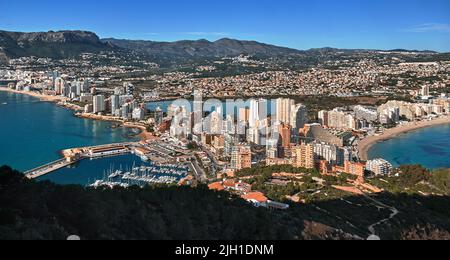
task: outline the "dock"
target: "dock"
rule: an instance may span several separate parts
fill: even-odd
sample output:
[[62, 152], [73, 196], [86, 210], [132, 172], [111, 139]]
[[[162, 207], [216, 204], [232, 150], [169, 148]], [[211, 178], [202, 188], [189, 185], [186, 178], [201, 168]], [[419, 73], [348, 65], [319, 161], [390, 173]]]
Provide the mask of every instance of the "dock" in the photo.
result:
[[62, 152], [64, 157], [55, 161], [46, 164], [33, 169], [29, 170], [24, 173], [27, 178], [31, 179], [35, 179], [46, 175], [50, 173], [66, 167], [76, 163], [84, 159], [91, 158], [98, 158], [108, 156], [112, 156], [130, 153], [132, 146], [137, 145], [137, 143], [132, 143], [129, 142], [125, 143], [110, 144], [88, 147], [77, 148], [67, 149]]
[[[38, 167], [25, 172], [26, 177], [30, 179], [35, 179], [43, 176], [76, 163], [85, 159], [93, 159], [120, 155], [132, 153], [138, 156], [145, 157], [157, 163], [176, 163], [180, 160], [185, 161], [191, 158], [185, 150], [169, 145], [164, 145], [158, 142], [152, 141], [154, 142], [127, 142], [110, 144], [87, 147], [75, 148], [67, 149], [62, 151], [63, 158]], [[195, 172], [197, 172], [198, 168], [193, 167]]]
[[47, 164], [25, 172], [26, 177], [30, 179], [35, 179], [43, 176], [48, 174], [52, 172], [68, 166], [77, 162], [78, 161], [69, 161], [65, 158], [63, 158]]

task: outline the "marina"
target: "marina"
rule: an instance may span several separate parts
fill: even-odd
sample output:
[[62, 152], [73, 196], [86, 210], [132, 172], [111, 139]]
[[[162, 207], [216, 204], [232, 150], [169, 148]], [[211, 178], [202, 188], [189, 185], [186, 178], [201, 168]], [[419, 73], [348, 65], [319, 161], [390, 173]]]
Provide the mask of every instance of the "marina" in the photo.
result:
[[30, 179], [35, 179], [60, 169], [76, 163], [84, 159], [88, 158], [92, 159], [102, 157], [119, 155], [129, 153], [135, 143], [121, 143], [117, 144], [114, 144], [91, 147], [77, 148], [69, 149], [62, 151], [64, 158], [55, 161], [33, 169], [25, 172], [26, 177]]
[[88, 186], [95, 188], [102, 187], [127, 187], [136, 185], [141, 186], [156, 184], [180, 184], [180, 182], [188, 176], [189, 168], [185, 166], [177, 165], [158, 165], [150, 162], [150, 166], [143, 166], [137, 167], [133, 166], [131, 170], [127, 171], [110, 169], [107, 173], [104, 174], [105, 178], [96, 181]]
[[[124, 174], [123, 178], [132, 180], [161, 183], [175, 180], [170, 178], [155, 179], [154, 176], [147, 176], [150, 172], [163, 170], [163, 173], [169, 173], [173, 174], [175, 169], [179, 170], [185, 168], [177, 168], [180, 163], [189, 161], [190, 157], [185, 150], [176, 148], [168, 144], [163, 144], [154, 140], [150, 142], [129, 142], [87, 147], [75, 148], [67, 149], [62, 151], [63, 158], [57, 160], [53, 162], [46, 164], [25, 172], [26, 176], [31, 179], [35, 179], [60, 169], [71, 165], [85, 159], [90, 159], [90, 160], [107, 157], [112, 157], [127, 154], [132, 154], [137, 156], [144, 162], [149, 162], [153, 167], [155, 162], [159, 165], [168, 165], [169, 168], [161, 167], [161, 169], [151, 168], [140, 168], [140, 176], [134, 167], [129, 175]], [[139, 176], [138, 180], [133, 177]], [[171, 163], [176, 163], [176, 165]]]

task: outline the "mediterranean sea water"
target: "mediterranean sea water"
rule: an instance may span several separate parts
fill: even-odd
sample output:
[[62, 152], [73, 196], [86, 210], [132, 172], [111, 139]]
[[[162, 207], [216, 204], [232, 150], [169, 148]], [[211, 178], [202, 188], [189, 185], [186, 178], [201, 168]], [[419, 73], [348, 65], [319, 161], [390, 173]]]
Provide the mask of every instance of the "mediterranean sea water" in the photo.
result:
[[389, 161], [395, 166], [406, 164], [420, 164], [429, 169], [450, 168], [450, 124], [446, 124], [417, 130], [400, 135], [392, 139], [382, 142], [376, 144], [370, 149], [368, 154], [370, 159], [379, 158], [383, 158]]
[[111, 172], [111, 170], [117, 170], [130, 171], [133, 166], [139, 167], [142, 166], [150, 166], [150, 162], [144, 162], [137, 156], [130, 154], [117, 156], [100, 158], [91, 160], [87, 159], [81, 161], [76, 164], [70, 166], [56, 171], [39, 178], [39, 180], [49, 180], [55, 183], [62, 184], [71, 184], [88, 185], [93, 183], [97, 180], [102, 180], [107, 178]]
[[[130, 129], [122, 128], [112, 128], [112, 123], [76, 118], [71, 110], [59, 107], [52, 103], [42, 102], [36, 98], [25, 95], [4, 92], [0, 92], [0, 165], [8, 165], [17, 170], [25, 171], [60, 158], [59, 151], [63, 149], [127, 141], [137, 141], [137, 137], [131, 137]], [[421, 164], [428, 168], [433, 169], [445, 167], [450, 169], [450, 124], [417, 130], [374, 145], [369, 152], [369, 158], [385, 158], [397, 166], [404, 164]], [[39, 179], [48, 180], [62, 184], [88, 184], [98, 179], [102, 179], [108, 169], [112, 167], [116, 169], [130, 169], [134, 164], [138, 166], [147, 164], [134, 155], [125, 155], [121, 156], [92, 160], [84, 160], [73, 166], [59, 170]], [[160, 106], [165, 112], [170, 102], [156, 102], [148, 105], [150, 110]]]
[[[59, 151], [69, 148], [104, 144], [127, 141], [134, 141], [139, 139], [127, 128], [112, 128], [112, 123], [78, 118], [73, 116], [73, 111], [60, 107], [53, 103], [43, 102], [36, 98], [30, 96], [0, 91], [0, 165], [8, 165], [20, 171], [25, 171], [61, 158]], [[104, 171], [93, 164], [87, 164], [91, 167], [90, 172]], [[62, 176], [54, 179], [62, 183], [67, 183]], [[81, 169], [73, 172], [79, 174], [86, 169]], [[50, 176], [56, 176], [58, 172], [56, 172]]]

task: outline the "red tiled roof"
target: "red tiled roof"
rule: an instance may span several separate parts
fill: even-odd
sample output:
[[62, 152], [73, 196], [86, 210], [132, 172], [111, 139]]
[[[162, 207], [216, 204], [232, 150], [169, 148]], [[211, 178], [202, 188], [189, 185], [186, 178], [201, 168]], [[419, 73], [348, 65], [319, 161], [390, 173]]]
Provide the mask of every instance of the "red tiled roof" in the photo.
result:
[[247, 194], [242, 196], [242, 198], [248, 201], [256, 201], [260, 203], [267, 202], [268, 199], [263, 193], [259, 192], [250, 192], [252, 193], [247, 193]]
[[223, 191], [225, 189], [222, 184], [221, 182], [217, 182], [213, 183], [209, 185], [208, 186], [209, 189], [212, 190]]
[[228, 179], [230, 180], [227, 180], [223, 182], [223, 186], [228, 187], [234, 188], [236, 184], [234, 180], [232, 179]]

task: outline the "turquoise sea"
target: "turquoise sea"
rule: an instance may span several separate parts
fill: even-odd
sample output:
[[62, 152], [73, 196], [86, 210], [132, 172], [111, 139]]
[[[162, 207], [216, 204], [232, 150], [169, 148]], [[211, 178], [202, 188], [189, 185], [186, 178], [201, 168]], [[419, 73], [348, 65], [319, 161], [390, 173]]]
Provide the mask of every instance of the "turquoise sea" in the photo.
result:
[[445, 168], [450, 168], [450, 124], [446, 124], [417, 130], [400, 135], [392, 139], [376, 144], [370, 149], [368, 154], [370, 159], [379, 158], [383, 158], [389, 161], [395, 166], [406, 164], [420, 164], [430, 169]]
[[25, 171], [36, 167], [60, 158], [59, 151], [69, 148], [96, 145], [126, 141], [138, 140], [133, 134], [131, 129], [123, 128], [112, 129], [112, 123], [77, 118], [73, 116], [73, 111], [60, 107], [53, 103], [43, 102], [36, 98], [25, 95], [4, 92], [0, 92], [0, 165], [8, 165], [20, 171]]

